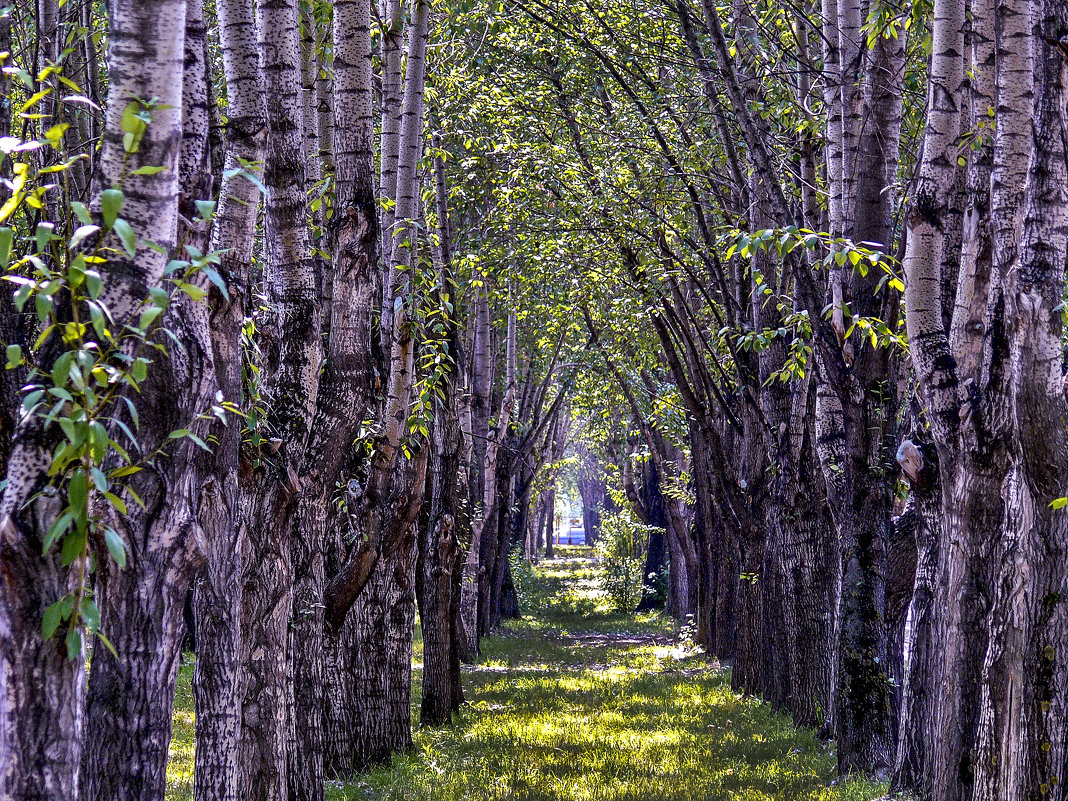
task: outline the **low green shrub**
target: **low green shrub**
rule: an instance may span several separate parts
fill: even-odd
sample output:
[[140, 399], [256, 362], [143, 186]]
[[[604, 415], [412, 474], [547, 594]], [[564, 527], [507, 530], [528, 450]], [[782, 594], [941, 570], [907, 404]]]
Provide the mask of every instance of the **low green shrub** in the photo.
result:
[[605, 516], [602, 520], [599, 540], [596, 549], [600, 569], [599, 584], [615, 611], [625, 613], [634, 611], [642, 596], [645, 577], [643, 573], [645, 557], [651, 527], [638, 523], [629, 514], [617, 512]]

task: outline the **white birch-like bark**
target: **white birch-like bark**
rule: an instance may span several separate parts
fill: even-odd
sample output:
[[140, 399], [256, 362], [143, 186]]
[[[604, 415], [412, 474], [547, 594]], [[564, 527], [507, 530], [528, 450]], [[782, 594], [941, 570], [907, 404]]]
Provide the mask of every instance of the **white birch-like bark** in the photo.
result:
[[[83, 798], [95, 801], [116, 798], [153, 801], [165, 793], [174, 697], [185, 627], [184, 610], [192, 576], [204, 544], [194, 518], [201, 494], [202, 452], [190, 439], [175, 444], [151, 471], [142, 471], [128, 480], [148, 509], [136, 504], [110, 521], [126, 542], [129, 554], [127, 567], [121, 570], [110, 560], [98, 566], [94, 591], [103, 627], [117, 655], [106, 649], [94, 651], [86, 705], [86, 740], [81, 780]], [[158, 360], [141, 388], [138, 404], [142, 447], [150, 451], [167, 444], [170, 432], [185, 426], [213, 404], [216, 393], [207, 305], [175, 292], [160, 324], [177, 339], [166, 359]], [[202, 1], [190, 0], [186, 5], [182, 92], [182, 135], [178, 167], [179, 181], [180, 243], [203, 251], [207, 245], [206, 225], [200, 222], [195, 201], [210, 196], [212, 181], [209, 153], [208, 79], [204, 48], [206, 28]], [[204, 440], [211, 439], [208, 422], [199, 420], [192, 428]], [[201, 275], [197, 280], [204, 287], [209, 281]]]
[[[197, 634], [197, 659], [193, 682], [196, 722], [194, 794], [201, 801], [238, 801], [240, 794], [240, 741], [243, 685], [241, 613], [244, 569], [249, 547], [247, 530], [241, 516], [241, 486], [237, 478], [241, 464], [241, 425], [233, 421], [217, 435], [198, 510], [198, 522], [204, 532], [204, 567], [195, 587], [194, 605]], [[244, 396], [242, 330], [251, 302], [250, 268], [261, 193], [256, 184], [240, 171], [261, 171], [267, 134], [263, 74], [260, 68], [253, 0], [221, 0], [216, 4], [223, 71], [228, 97], [224, 166], [230, 177], [223, 176], [209, 249], [220, 252], [220, 274], [228, 288], [228, 298], [209, 286], [213, 353], [216, 379], [224, 399], [236, 403]]]
[[[1055, 0], [1036, 0], [1030, 4], [998, 4], [996, 28], [997, 101], [991, 198], [995, 270], [1002, 273], [1009, 334], [1008, 392], [1012, 439], [1001, 529], [992, 550], [991, 591], [974, 748], [975, 780], [972, 801], [1020, 801], [1041, 797], [1064, 798], [1064, 769], [1068, 758], [1068, 680], [1061, 661], [1068, 650], [1068, 610], [1065, 606], [1066, 573], [1063, 559], [1068, 545], [1068, 518], [1050, 503], [1065, 493], [1064, 478], [1068, 465], [1068, 439], [1063, 422], [1068, 414], [1064, 389], [1062, 307], [1068, 242], [1068, 7]], [[1013, 173], [1015, 166], [1026, 164], [1026, 173]]]
[[[381, 94], [380, 179], [379, 197], [381, 208], [381, 219], [383, 264], [387, 271], [392, 259], [393, 239], [393, 225], [395, 213], [400, 126], [402, 111], [403, 74], [404, 10], [402, 0], [385, 0], [384, 26], [381, 40], [382, 82]], [[383, 333], [389, 332], [385, 315], [383, 315]]]
[[265, 204], [266, 292], [270, 307], [261, 325], [266, 334], [267, 368], [264, 383], [267, 433], [279, 443], [275, 453], [264, 451], [243, 485], [243, 521], [247, 527], [251, 550], [244, 571], [243, 621], [245, 681], [241, 737], [242, 797], [259, 801], [288, 798], [288, 740], [290, 736], [289, 656], [287, 647], [293, 598], [292, 520], [302, 483], [300, 475], [316, 406], [322, 356], [319, 284], [307, 228], [307, 199], [301, 83], [298, 0], [257, 0], [258, 45], [264, 77], [268, 130], [264, 183], [268, 190]]
[[341, 0], [333, 8], [334, 68], [333, 121], [335, 173], [334, 214], [329, 239], [333, 247], [329, 294], [329, 333], [308, 454], [302, 473], [302, 487], [293, 542], [295, 582], [293, 639], [294, 742], [289, 756], [291, 799], [321, 799], [324, 779], [324, 670], [331, 669], [324, 660], [324, 596], [327, 570], [336, 571], [337, 565], [326, 563], [327, 544], [343, 540], [343, 518], [332, 503], [337, 486], [355, 480], [350, 472], [356, 458], [353, 443], [374, 399], [370, 379], [373, 373], [371, 345], [375, 263], [379, 244], [374, 172], [370, 13], [369, 0]]

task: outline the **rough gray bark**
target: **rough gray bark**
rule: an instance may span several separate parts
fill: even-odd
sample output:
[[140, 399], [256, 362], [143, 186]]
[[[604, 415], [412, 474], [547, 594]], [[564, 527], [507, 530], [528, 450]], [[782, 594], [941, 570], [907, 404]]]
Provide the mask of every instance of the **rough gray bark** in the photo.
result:
[[266, 283], [269, 311], [257, 325], [264, 333], [265, 437], [277, 442], [276, 451], [265, 442], [242, 480], [242, 521], [247, 528], [250, 546], [243, 577], [242, 615], [244, 683], [240, 763], [242, 774], [239, 794], [248, 800], [287, 799], [288, 790], [288, 740], [290, 736], [289, 661], [287, 646], [293, 605], [292, 522], [302, 485], [300, 474], [316, 404], [321, 356], [319, 286], [306, 228], [307, 208], [301, 87], [298, 4], [293, 0], [257, 0], [257, 39], [264, 76], [268, 133], [264, 177], [268, 192], [265, 203]]
[[357, 770], [389, 759], [394, 754], [411, 748], [411, 653], [415, 606], [413, 586], [414, 568], [414, 532], [409, 532], [391, 557], [380, 560], [371, 581], [352, 612], [356, 636], [352, 678], [354, 685], [353, 767]]
[[[94, 594], [101, 612], [101, 624], [116, 650], [95, 649], [88, 684], [86, 711], [86, 741], [81, 770], [82, 796], [87, 799], [155, 799], [164, 795], [171, 728], [171, 710], [185, 630], [184, 610], [191, 579], [202, 557], [195, 514], [204, 489], [199, 448], [187, 439], [129, 481], [148, 509], [135, 505], [113, 522], [128, 547], [128, 565], [122, 570], [108, 559], [98, 569]], [[214, 404], [216, 389], [207, 307], [176, 291], [161, 322], [182, 343], [169, 346], [170, 358], [158, 362], [142, 387], [138, 403], [142, 446], [150, 452], [165, 445], [171, 431], [185, 427]], [[203, 57], [205, 29], [202, 3], [194, 0], [186, 4], [182, 139], [179, 155], [179, 209], [185, 220], [197, 219], [195, 201], [211, 190], [210, 158], [208, 153], [207, 72]], [[207, 230], [182, 222], [181, 241], [202, 251], [206, 246]], [[209, 439], [209, 427], [203, 420], [193, 427], [202, 439]]]
[[[198, 638], [193, 687], [196, 716], [194, 794], [203, 801], [237, 801], [239, 794], [239, 747], [242, 701], [241, 661], [242, 647], [241, 619], [243, 576], [249, 544], [240, 506], [239, 470], [244, 469], [241, 452], [241, 427], [235, 419], [216, 435], [197, 519], [204, 532], [204, 566], [194, 588], [194, 609]], [[244, 396], [243, 377], [242, 327], [251, 304], [250, 266], [261, 192], [254, 183], [239, 172], [223, 178], [211, 239], [211, 251], [220, 251], [220, 274], [229, 289], [226, 296], [209, 286], [211, 339], [216, 380], [223, 399], [236, 403]], [[216, 4], [224, 74], [228, 95], [228, 123], [225, 135], [225, 169], [231, 171], [263, 160], [266, 132], [263, 76], [260, 69], [252, 0], [224, 0]]]

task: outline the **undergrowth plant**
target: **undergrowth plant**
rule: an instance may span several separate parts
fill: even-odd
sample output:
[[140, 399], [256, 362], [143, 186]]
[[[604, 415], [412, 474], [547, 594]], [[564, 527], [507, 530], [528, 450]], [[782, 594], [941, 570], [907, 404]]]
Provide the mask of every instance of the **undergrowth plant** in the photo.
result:
[[599, 585], [617, 612], [633, 612], [642, 596], [645, 577], [643, 573], [645, 551], [648, 545], [650, 527], [635, 521], [628, 513], [614, 512], [602, 518], [599, 539], [596, 549], [600, 568]]

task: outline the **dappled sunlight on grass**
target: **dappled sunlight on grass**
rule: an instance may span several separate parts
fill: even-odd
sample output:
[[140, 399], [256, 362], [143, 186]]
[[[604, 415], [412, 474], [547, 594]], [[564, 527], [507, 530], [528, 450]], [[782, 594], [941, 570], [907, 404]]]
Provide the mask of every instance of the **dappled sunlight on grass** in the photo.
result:
[[534, 571], [538, 615], [507, 623], [500, 635], [486, 641], [482, 660], [464, 675], [468, 704], [453, 728], [418, 732], [415, 750], [347, 785], [327, 788], [330, 799], [441, 799], [524, 799], [528, 801], [635, 801], [707, 799], [861, 801], [879, 796], [884, 788], [863, 782], [846, 782], [834, 788], [834, 751], [754, 699], [744, 699], [729, 690], [729, 674], [698, 654], [681, 655], [672, 625], [660, 616], [629, 617], [611, 613], [596, 587], [592, 563], [568, 549], [565, 559], [545, 563]]
[[[835, 778], [833, 749], [818, 741], [812, 732], [795, 730], [786, 719], [755, 699], [742, 698], [729, 689], [729, 672], [680, 644], [675, 626], [661, 615], [626, 616], [611, 612], [597, 585], [589, 548], [560, 548], [561, 559], [543, 562], [524, 579], [536, 613], [506, 624], [500, 633], [485, 642], [480, 663], [465, 669], [464, 686], [468, 702], [452, 728], [417, 731], [414, 750], [348, 783], [328, 782], [327, 797], [333, 801], [615, 801], [870, 801], [886, 789], [860, 780], [830, 786]], [[180, 672], [168, 782], [168, 801], [191, 800], [193, 760], [192, 662], [188, 657]], [[422, 673], [422, 637], [417, 625], [413, 658], [413, 720], [417, 719]]]
[[193, 798], [194, 745], [194, 734], [195, 726], [191, 685], [194, 666], [194, 662], [190, 654], [184, 654], [182, 664], [179, 669], [179, 675], [174, 704], [173, 731], [167, 770], [167, 801], [186, 801]]

